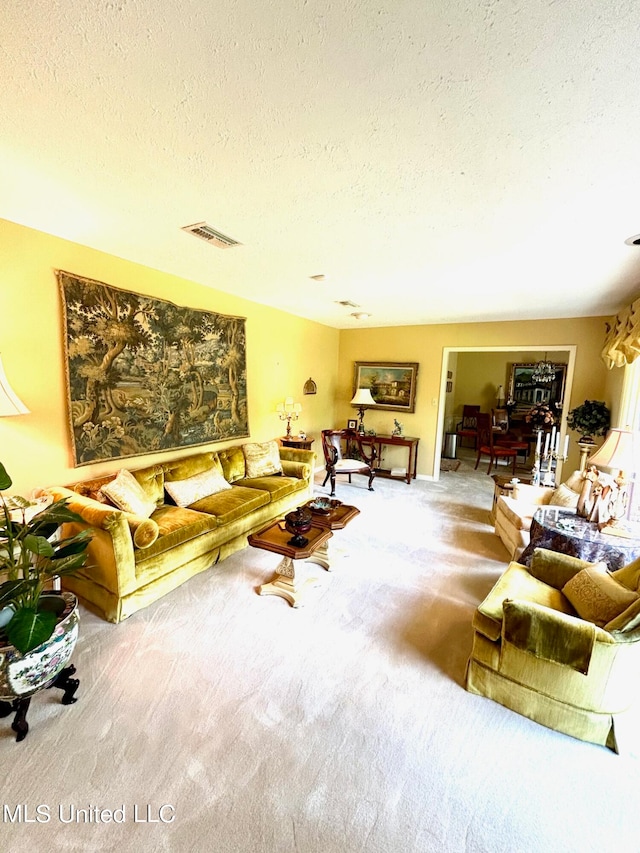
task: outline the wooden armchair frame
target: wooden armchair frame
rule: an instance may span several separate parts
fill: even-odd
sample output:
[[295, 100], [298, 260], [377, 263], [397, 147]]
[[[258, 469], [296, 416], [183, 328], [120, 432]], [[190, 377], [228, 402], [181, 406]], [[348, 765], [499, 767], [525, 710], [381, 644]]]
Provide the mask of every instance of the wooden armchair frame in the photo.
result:
[[340, 430], [322, 430], [322, 444], [325, 461], [326, 475], [322, 485], [324, 486], [330, 479], [331, 489], [331, 496], [335, 496], [336, 474], [347, 474], [351, 483], [351, 474], [362, 474], [368, 476], [368, 490], [373, 491], [372, 485], [375, 475], [375, 461], [377, 452], [374, 446], [362, 442], [361, 437], [357, 431], [346, 429]]

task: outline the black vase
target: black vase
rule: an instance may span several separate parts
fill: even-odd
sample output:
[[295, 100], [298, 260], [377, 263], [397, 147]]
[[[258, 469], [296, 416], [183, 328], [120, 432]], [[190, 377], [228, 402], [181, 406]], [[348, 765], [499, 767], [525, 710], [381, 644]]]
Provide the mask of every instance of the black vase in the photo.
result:
[[294, 534], [287, 544], [297, 547], [303, 547], [307, 545], [309, 540], [302, 535], [310, 530], [313, 517], [311, 511], [305, 507], [301, 507], [285, 515], [285, 527], [288, 532]]

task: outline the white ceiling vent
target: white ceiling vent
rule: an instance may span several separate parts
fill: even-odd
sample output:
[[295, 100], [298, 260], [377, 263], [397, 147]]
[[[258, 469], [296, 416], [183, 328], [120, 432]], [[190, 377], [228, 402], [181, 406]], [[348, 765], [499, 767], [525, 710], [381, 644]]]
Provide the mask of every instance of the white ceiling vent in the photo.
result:
[[242, 244], [237, 241], [215, 230], [205, 222], [201, 222], [182, 227], [182, 230], [191, 233], [207, 242], [224, 249]]
[[360, 306], [350, 300], [340, 300], [335, 303], [344, 307], [349, 307], [356, 308]]

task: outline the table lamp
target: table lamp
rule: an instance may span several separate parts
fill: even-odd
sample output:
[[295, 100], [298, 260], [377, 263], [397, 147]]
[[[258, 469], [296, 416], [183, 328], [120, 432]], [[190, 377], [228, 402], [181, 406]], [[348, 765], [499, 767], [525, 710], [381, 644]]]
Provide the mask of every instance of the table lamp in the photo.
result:
[[0, 416], [11, 416], [31, 413], [29, 409], [25, 406], [13, 390], [8, 380], [0, 356]]
[[364, 426], [363, 422], [365, 407], [375, 406], [376, 403], [372, 396], [369, 388], [358, 388], [354, 396], [351, 401], [351, 406], [358, 406], [359, 425], [357, 430], [361, 433], [364, 433]]
[[289, 439], [291, 435], [291, 420], [297, 420], [302, 409], [301, 404], [294, 402], [293, 397], [288, 397], [282, 402], [278, 403], [276, 409], [279, 415], [280, 419], [287, 422], [286, 434], [286, 438]]

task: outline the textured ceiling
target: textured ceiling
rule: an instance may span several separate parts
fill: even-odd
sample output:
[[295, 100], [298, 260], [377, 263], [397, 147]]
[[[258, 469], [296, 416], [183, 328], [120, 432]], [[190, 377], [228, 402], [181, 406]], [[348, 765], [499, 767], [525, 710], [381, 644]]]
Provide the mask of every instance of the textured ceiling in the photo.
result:
[[[640, 290], [640, 247], [626, 246], [624, 239], [640, 231], [640, 120], [638, 76], [640, 21], [636, 4], [622, 0], [310, 0], [298, 2], [241, 0], [32, 0], [28, 3], [3, 3], [0, 12], [0, 216], [162, 270], [338, 327], [612, 314]], [[179, 230], [181, 226], [204, 220], [244, 245], [221, 251]], [[373, 316], [358, 322], [336, 300], [352, 300]]]

